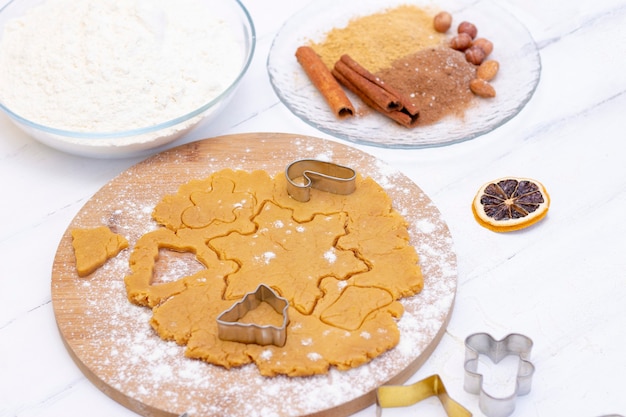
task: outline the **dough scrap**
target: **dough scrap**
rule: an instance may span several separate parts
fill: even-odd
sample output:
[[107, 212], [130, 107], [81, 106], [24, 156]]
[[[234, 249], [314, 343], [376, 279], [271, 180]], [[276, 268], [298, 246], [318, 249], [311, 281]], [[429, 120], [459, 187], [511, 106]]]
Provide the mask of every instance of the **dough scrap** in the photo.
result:
[[76, 261], [76, 266], [77, 272], [80, 277], [85, 277], [104, 265], [107, 260], [116, 256], [119, 252], [128, 247], [128, 241], [124, 236], [114, 233], [106, 225], [93, 228], [76, 229], [71, 230], [72, 240]]
[[[154, 209], [153, 217], [162, 227], [145, 234], [137, 242], [130, 257], [130, 273], [124, 278], [130, 302], [152, 308], [151, 325], [162, 338], [186, 346], [186, 356], [229, 368], [255, 363], [262, 375], [302, 376], [326, 373], [331, 366], [343, 370], [362, 365], [397, 345], [400, 335], [396, 321], [404, 312], [400, 299], [420, 292], [423, 284], [418, 255], [410, 244], [406, 221], [394, 210], [387, 194], [373, 179], [357, 176], [357, 190], [349, 195], [338, 195], [313, 189], [309, 203], [298, 202], [287, 195], [284, 173], [272, 177], [265, 171], [236, 171], [224, 169], [202, 180], [194, 180], [182, 185], [176, 194], [164, 197]], [[261, 283], [266, 284], [289, 301], [287, 341], [284, 347], [255, 345], [220, 340], [217, 335], [216, 317]], [[155, 282], [153, 274], [161, 249], [193, 254], [205, 268], [196, 273], [166, 282]]]

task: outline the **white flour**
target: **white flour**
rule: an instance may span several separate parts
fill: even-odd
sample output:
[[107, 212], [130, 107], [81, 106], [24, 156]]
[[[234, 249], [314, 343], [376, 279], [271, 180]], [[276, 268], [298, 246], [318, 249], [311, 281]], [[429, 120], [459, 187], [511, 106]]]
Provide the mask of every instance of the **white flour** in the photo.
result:
[[190, 112], [213, 99], [227, 88], [238, 75], [244, 54], [227, 25], [202, 0], [48, 0], [6, 26], [0, 46], [0, 98], [6, 106], [19, 115], [41, 124], [67, 130], [109, 132], [145, 127], [167, 121]]

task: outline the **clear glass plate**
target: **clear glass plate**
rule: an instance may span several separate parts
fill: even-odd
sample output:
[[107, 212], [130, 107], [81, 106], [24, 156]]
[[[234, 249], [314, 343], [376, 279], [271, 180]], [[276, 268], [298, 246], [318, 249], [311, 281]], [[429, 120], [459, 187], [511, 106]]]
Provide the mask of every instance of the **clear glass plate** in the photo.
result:
[[[275, 38], [269, 53], [267, 65], [272, 86], [280, 99], [291, 111], [303, 120], [321, 131], [341, 139], [362, 144], [393, 148], [416, 148], [448, 145], [478, 137], [498, 127], [517, 115], [531, 98], [539, 81], [541, 70], [540, 56], [535, 43], [525, 26], [512, 15], [492, 1], [481, 0], [470, 3], [459, 0], [390, 0], [381, 5], [379, 0], [316, 0], [287, 20]], [[331, 29], [346, 26], [351, 19], [372, 14], [400, 4], [410, 4], [425, 8], [449, 11], [453, 16], [453, 26], [448, 33], [450, 37], [461, 20], [472, 21], [479, 28], [479, 35], [491, 39], [495, 48], [489, 58], [500, 62], [500, 72], [492, 82], [498, 94], [494, 99], [480, 99], [466, 111], [464, 118], [448, 117], [434, 124], [416, 127], [409, 129], [396, 124], [386, 117], [374, 112], [369, 112], [365, 116], [337, 119], [319, 93], [311, 83], [295, 58], [295, 52], [298, 47], [311, 41], [320, 42]], [[363, 106], [359, 99], [348, 93], [357, 108]]]

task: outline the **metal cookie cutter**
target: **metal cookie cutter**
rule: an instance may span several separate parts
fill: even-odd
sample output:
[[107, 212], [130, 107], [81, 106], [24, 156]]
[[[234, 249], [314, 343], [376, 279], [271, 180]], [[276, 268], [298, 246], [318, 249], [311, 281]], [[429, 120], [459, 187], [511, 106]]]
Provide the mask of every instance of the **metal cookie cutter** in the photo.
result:
[[[513, 413], [515, 406], [515, 401], [518, 396], [526, 395], [530, 392], [532, 379], [535, 367], [529, 360], [533, 344], [532, 339], [520, 334], [509, 334], [504, 339], [497, 341], [490, 335], [486, 333], [476, 333], [467, 337], [465, 341], [466, 350], [464, 366], [465, 372], [464, 388], [467, 392], [479, 395], [479, 407], [487, 417], [506, 417]], [[483, 390], [483, 375], [476, 372], [478, 365], [478, 359], [480, 354], [486, 355], [496, 364], [509, 355], [519, 356], [519, 363], [515, 389], [511, 395], [501, 398], [494, 397]]]
[[[290, 196], [298, 201], [305, 202], [309, 201], [310, 197], [310, 189], [313, 188], [332, 193], [346, 195], [352, 193], [355, 189], [356, 171], [348, 167], [329, 162], [311, 159], [302, 159], [290, 163], [286, 168], [287, 190]], [[300, 176], [305, 181], [301, 184], [295, 181]]]
[[[245, 343], [253, 343], [261, 345], [267, 345], [272, 344], [281, 347], [285, 345], [286, 341], [286, 328], [289, 321], [288, 316], [288, 302], [285, 298], [281, 297], [272, 289], [264, 284], [260, 284], [254, 292], [247, 293], [243, 298], [227, 310], [223, 312], [217, 317], [218, 333], [218, 337], [223, 340]], [[263, 302], [267, 302], [277, 313], [282, 314], [283, 320], [281, 326], [265, 325], [259, 325], [252, 323], [242, 323], [238, 322], [246, 313], [258, 307]]]
[[471, 417], [472, 415], [469, 411], [450, 397], [447, 392], [439, 375], [435, 374], [411, 385], [384, 385], [378, 388], [376, 395], [376, 416], [381, 417], [383, 408], [400, 407], [405, 407], [413, 405], [432, 396], [437, 396], [441, 403], [446, 413], [450, 417]]

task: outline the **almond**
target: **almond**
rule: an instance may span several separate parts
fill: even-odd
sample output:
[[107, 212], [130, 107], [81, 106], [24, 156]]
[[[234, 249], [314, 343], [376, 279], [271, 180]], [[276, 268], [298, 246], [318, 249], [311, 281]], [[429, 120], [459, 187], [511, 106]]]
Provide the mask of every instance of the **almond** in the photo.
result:
[[499, 70], [499, 62], [494, 60], [487, 60], [482, 63], [478, 68], [476, 74], [477, 77], [486, 81], [491, 81], [497, 74]]
[[476, 95], [483, 98], [492, 98], [496, 96], [496, 92], [492, 85], [487, 81], [483, 79], [479, 78], [474, 78], [470, 83], [470, 90]]

